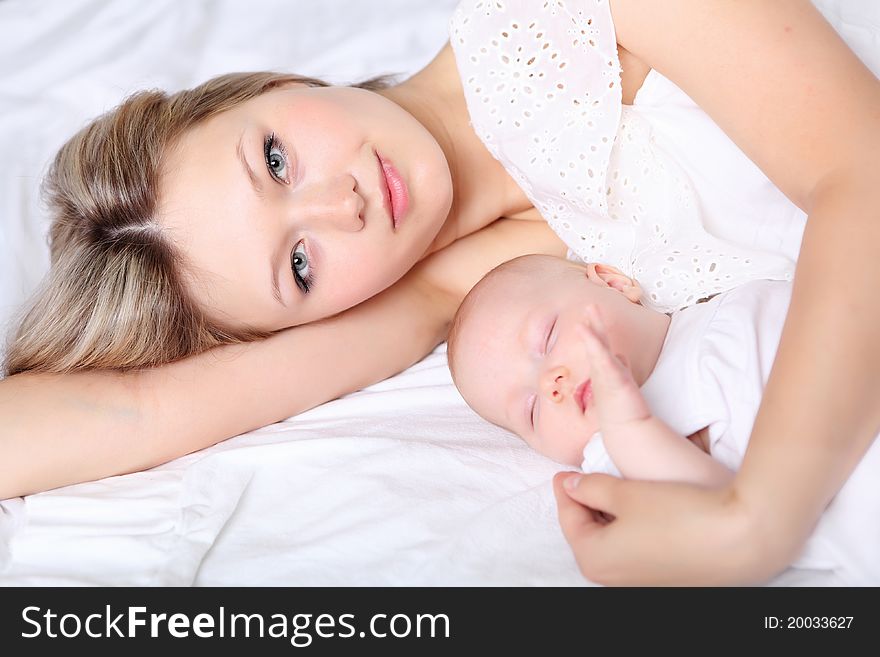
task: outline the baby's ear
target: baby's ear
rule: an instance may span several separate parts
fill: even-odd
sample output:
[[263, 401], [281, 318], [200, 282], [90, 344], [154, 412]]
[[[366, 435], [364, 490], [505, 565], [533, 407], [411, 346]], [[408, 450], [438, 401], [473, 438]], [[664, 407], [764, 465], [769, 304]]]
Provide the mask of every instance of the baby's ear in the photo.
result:
[[639, 303], [642, 293], [640, 286], [635, 280], [627, 276], [615, 267], [608, 265], [591, 263], [587, 265], [586, 271], [587, 277], [590, 281], [596, 284], [614, 289], [621, 293], [630, 301], [634, 303]]

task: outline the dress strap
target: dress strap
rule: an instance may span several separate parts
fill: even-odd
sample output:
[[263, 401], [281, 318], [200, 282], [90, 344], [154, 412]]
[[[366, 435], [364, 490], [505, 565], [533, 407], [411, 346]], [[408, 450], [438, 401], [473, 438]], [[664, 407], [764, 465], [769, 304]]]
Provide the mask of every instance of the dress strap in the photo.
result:
[[[622, 95], [616, 37], [608, 0], [465, 0], [458, 5], [450, 21], [450, 44], [454, 50], [473, 129], [493, 156], [504, 164], [538, 209], [552, 225], [555, 204], [568, 200], [559, 195], [559, 177], [579, 181], [577, 196], [584, 207], [605, 214], [606, 205], [605, 173], [620, 119]], [[537, 177], [534, 172], [556, 166], [561, 154], [568, 158], [564, 168], [553, 176]]]

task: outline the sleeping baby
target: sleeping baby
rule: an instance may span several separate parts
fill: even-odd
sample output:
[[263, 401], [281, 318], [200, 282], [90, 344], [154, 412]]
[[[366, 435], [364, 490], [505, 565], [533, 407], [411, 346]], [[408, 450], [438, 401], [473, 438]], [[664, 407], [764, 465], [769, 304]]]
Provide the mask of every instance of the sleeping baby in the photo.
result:
[[[455, 383], [468, 404], [484, 418], [521, 436], [530, 446], [556, 461], [626, 478], [677, 481], [718, 487], [730, 480], [742, 459], [779, 341], [791, 294], [791, 282], [757, 280], [667, 316], [640, 304], [641, 290], [636, 282], [614, 268], [599, 264], [584, 265], [548, 256], [526, 256], [501, 265], [483, 278], [464, 300], [453, 323], [448, 346], [449, 362]], [[880, 442], [876, 440], [822, 517], [794, 567], [831, 570], [842, 585], [880, 585]]]

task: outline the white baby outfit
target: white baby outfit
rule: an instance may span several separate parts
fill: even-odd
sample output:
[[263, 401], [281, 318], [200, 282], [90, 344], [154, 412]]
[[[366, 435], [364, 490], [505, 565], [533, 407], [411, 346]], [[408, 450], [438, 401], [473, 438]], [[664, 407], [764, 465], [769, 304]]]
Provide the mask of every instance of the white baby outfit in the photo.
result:
[[[658, 362], [641, 390], [651, 410], [684, 437], [708, 426], [711, 455], [732, 470], [739, 469], [778, 345], [791, 293], [791, 284], [786, 282], [756, 281], [719, 295], [708, 301], [674, 313]], [[850, 585], [880, 585], [880, 441], [876, 440], [824, 514], [794, 567], [833, 570], [842, 584]], [[594, 436], [584, 450], [584, 471], [619, 475], [599, 436]]]

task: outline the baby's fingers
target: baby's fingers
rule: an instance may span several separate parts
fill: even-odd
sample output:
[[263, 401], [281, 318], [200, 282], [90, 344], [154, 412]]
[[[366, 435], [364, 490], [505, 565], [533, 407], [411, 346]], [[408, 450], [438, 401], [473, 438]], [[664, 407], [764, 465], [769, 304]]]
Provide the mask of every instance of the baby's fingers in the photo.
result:
[[593, 396], [601, 430], [607, 432], [622, 423], [640, 419], [650, 415], [646, 405], [628, 367], [610, 349], [601, 319], [595, 309], [588, 309], [587, 316], [588, 322], [583, 322], [579, 327], [589, 365]]
[[591, 304], [586, 307], [584, 311], [584, 317], [586, 328], [591, 329], [591, 332], [599, 342], [604, 349], [610, 353], [610, 346], [605, 325], [603, 320], [596, 305]]
[[628, 370], [618, 357], [611, 352], [602, 324], [584, 323], [578, 325], [579, 335], [584, 345], [587, 357], [591, 370], [591, 376], [594, 386], [624, 386], [629, 384], [630, 375]]

